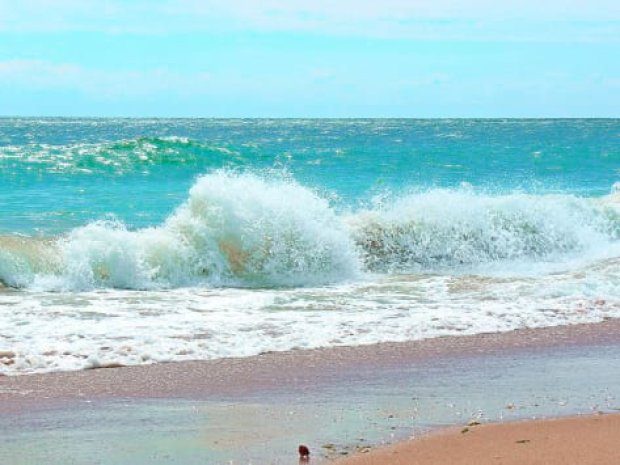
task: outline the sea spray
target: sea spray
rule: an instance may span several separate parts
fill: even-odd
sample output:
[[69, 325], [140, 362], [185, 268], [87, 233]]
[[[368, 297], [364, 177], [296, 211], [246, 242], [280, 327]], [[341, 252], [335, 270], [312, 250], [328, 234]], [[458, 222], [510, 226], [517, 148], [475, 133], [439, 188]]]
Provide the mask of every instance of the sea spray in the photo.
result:
[[275, 287], [308, 286], [345, 281], [359, 277], [361, 273], [443, 273], [476, 272], [476, 266], [490, 264], [511, 268], [515, 260], [531, 268], [543, 263], [561, 263], [572, 260], [584, 262], [613, 257], [620, 237], [620, 218], [614, 194], [598, 199], [587, 199], [568, 194], [539, 195], [520, 193], [493, 195], [478, 193], [470, 187], [455, 189], [436, 189], [384, 199], [372, 208], [340, 215], [327, 199], [285, 175], [271, 175], [218, 170], [197, 179], [186, 201], [159, 226], [132, 230], [118, 220], [96, 221], [73, 230], [54, 241], [6, 238], [0, 244], [0, 281], [9, 286], [64, 290], [80, 290], [96, 288], [138, 289], [160, 289], [190, 286], [225, 287]]
[[[268, 181], [253, 174], [234, 174], [223, 170], [199, 179], [190, 191], [189, 200], [168, 219], [164, 227], [177, 235], [197, 253], [192, 259], [198, 267], [215, 276], [233, 277], [260, 285], [307, 285], [353, 278], [358, 272], [358, 263], [354, 245], [343, 222], [330, 207], [328, 202], [310, 190], [289, 179], [272, 179]], [[204, 256], [207, 251], [217, 251], [217, 257]]]
[[425, 272], [443, 270], [448, 267], [522, 259], [531, 261], [560, 260], [567, 254], [591, 254], [606, 248], [620, 236], [620, 217], [615, 209], [602, 207], [591, 200], [569, 195], [537, 195], [520, 193], [501, 195], [478, 194], [468, 188], [454, 190], [436, 189], [425, 192], [406, 195], [369, 210], [362, 211], [349, 218], [355, 241], [361, 246], [363, 258], [368, 269], [386, 272]]
[[[13, 255], [14, 268], [6, 270], [0, 278], [10, 286], [33, 285], [44, 288], [48, 286], [66, 290], [81, 290], [99, 287], [127, 289], [151, 289], [193, 285], [226, 286], [292, 286], [320, 284], [352, 278], [359, 272], [357, 252], [346, 226], [330, 207], [328, 202], [301, 185], [286, 179], [266, 179], [253, 174], [236, 174], [226, 171], [219, 171], [198, 179], [190, 191], [188, 200], [173, 213], [162, 226], [131, 231], [120, 221], [97, 221], [73, 230], [55, 243], [62, 265], [58, 276], [48, 276], [43, 268], [24, 254]], [[18, 280], [10, 276], [19, 273], [24, 276]]]

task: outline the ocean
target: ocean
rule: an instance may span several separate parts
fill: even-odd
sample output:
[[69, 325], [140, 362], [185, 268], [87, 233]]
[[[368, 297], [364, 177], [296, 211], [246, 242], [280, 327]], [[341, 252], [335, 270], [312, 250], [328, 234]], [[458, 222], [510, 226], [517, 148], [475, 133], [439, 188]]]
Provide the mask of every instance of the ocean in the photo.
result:
[[409, 340], [588, 322], [620, 317], [620, 119], [571, 119], [421, 120], [409, 119], [134, 119], [2, 118], [0, 128], [0, 374], [8, 375], [185, 360], [251, 356], [270, 351]]

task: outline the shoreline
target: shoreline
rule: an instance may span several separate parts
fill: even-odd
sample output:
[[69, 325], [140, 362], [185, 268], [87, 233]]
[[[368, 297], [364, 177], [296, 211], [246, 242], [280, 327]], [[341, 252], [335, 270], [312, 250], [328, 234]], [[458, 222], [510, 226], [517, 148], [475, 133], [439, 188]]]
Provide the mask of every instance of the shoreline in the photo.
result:
[[525, 420], [483, 424], [472, 423], [468, 426], [448, 428], [376, 449], [367, 448], [356, 451], [355, 455], [335, 460], [332, 465], [444, 465], [448, 463], [454, 465], [491, 465], [499, 463], [503, 465], [594, 465], [620, 463], [620, 450], [617, 445], [620, 434], [620, 413], [613, 414], [563, 417], [538, 420]]
[[87, 463], [94, 454], [102, 464], [131, 463], [137, 465], [150, 464], [155, 450], [163, 463], [202, 464], [292, 463], [298, 444], [308, 444], [313, 454], [312, 463], [318, 464], [368, 448], [373, 449], [411, 438], [474, 421], [489, 423], [614, 411], [620, 407], [620, 320], [608, 320], [600, 323], [518, 330], [510, 332], [439, 338], [413, 342], [279, 352], [241, 359], [224, 359], [5, 377], [0, 377], [0, 433], [6, 440], [0, 452], [16, 465]]
[[575, 347], [586, 345], [620, 344], [620, 319], [609, 319], [602, 322], [515, 330], [507, 332], [457, 336], [448, 336], [405, 342], [388, 342], [376, 344], [269, 352], [252, 357], [172, 362], [142, 365], [105, 367], [76, 371], [0, 376], [0, 413], [18, 401], [36, 409], [37, 404], [50, 404], [88, 398], [93, 400], [121, 398], [159, 398], [163, 397], [199, 399], [207, 397], [266, 392], [284, 387], [300, 387], [332, 382], [335, 378], [354, 377], [357, 372], [381, 368], [393, 368], [408, 364], [425, 363], [433, 360], [488, 356], [561, 347]]

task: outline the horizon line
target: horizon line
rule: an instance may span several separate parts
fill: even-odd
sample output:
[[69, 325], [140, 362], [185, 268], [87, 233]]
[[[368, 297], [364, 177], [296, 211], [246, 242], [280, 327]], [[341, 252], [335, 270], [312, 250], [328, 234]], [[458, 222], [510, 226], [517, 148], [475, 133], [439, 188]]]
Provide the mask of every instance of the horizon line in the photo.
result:
[[261, 119], [284, 120], [376, 120], [380, 119], [423, 120], [535, 120], [567, 120], [590, 119], [594, 120], [609, 119], [620, 119], [620, 115], [616, 116], [155, 116], [143, 115], [139, 116], [103, 115], [98, 116], [94, 115], [0, 115], [0, 119], [32, 119], [36, 118], [41, 119], [99, 119], [202, 119], [257, 120]]

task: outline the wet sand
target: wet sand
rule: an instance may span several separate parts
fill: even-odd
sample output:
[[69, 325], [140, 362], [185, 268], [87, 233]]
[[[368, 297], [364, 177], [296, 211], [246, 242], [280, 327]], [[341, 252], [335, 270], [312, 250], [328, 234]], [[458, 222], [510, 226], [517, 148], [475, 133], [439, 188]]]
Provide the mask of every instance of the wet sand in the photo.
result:
[[0, 411], [35, 408], [65, 401], [89, 399], [142, 398], [190, 398], [197, 399], [223, 395], [264, 392], [285, 388], [300, 389], [344, 379], [355, 380], [360, 373], [425, 363], [437, 359], [454, 359], [502, 354], [515, 354], [557, 347], [563, 348], [611, 344], [620, 344], [620, 319], [611, 319], [601, 323], [518, 330], [505, 333], [493, 333], [456, 337], [446, 337], [408, 342], [268, 353], [253, 357], [167, 363], [127, 367], [111, 367], [80, 371], [0, 377]]
[[86, 463], [110, 464], [129, 463], [136, 465], [155, 463], [202, 464], [297, 463], [297, 444], [306, 442], [313, 452], [312, 464], [403, 440], [454, 425], [464, 426], [473, 419], [481, 423], [615, 411], [620, 405], [620, 320], [610, 320], [597, 324], [514, 331], [509, 333], [443, 338], [422, 341], [264, 354], [256, 357], [89, 370], [79, 372], [0, 377], [0, 452], [11, 465]]
[[620, 463], [620, 415], [616, 414], [537, 421], [532, 421], [487, 425], [475, 425], [428, 435], [418, 439], [375, 450], [365, 449], [353, 457], [337, 461], [334, 465], [539, 465], [610, 465]]

